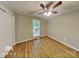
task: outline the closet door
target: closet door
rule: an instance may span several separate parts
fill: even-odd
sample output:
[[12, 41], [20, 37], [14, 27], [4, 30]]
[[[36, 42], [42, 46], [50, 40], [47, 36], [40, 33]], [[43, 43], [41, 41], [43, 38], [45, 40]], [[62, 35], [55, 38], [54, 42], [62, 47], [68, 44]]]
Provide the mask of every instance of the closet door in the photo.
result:
[[4, 53], [5, 45], [6, 43], [5, 40], [6, 42], [5, 38], [7, 38], [6, 35], [6, 25], [5, 14], [1, 9], [0, 11], [0, 57], [3, 57]]
[[14, 43], [15, 39], [15, 21], [14, 16], [8, 13], [1, 10], [0, 11], [0, 57], [4, 57], [8, 52], [10, 48], [11, 48]]

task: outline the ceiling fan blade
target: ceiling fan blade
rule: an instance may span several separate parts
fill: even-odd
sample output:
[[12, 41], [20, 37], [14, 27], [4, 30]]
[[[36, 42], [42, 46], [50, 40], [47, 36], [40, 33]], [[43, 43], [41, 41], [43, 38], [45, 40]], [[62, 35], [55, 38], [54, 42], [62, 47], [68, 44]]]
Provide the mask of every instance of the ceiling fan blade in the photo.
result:
[[45, 13], [47, 11], [43, 11], [41, 12], [37, 13], [40, 15]]
[[59, 12], [55, 11], [52, 11], [52, 13], [57, 14]]
[[44, 4], [40, 4], [40, 5], [44, 10], [45, 8]]
[[53, 1], [49, 2], [46, 6], [46, 8], [50, 8], [50, 7], [53, 3]]
[[57, 7], [62, 4], [62, 1], [59, 1], [55, 6], [54, 4], [53, 9]]

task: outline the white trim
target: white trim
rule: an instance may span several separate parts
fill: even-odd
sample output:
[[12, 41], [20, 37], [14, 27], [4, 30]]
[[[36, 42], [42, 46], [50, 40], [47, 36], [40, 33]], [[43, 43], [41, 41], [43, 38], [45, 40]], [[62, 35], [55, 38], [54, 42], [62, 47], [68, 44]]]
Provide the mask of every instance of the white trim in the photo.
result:
[[[47, 35], [43, 35], [39, 37], [43, 37], [48, 36], [48, 37], [57, 41], [73, 49], [77, 51], [79, 51], [79, 49], [76, 48], [71, 46], [71, 45], [68, 44], [56, 39], [56, 37], [51, 36]], [[15, 45], [19, 43], [31, 40], [32, 40], [36, 39], [33, 37], [22, 41], [17, 42], [13, 45]], [[12, 45], [12, 47], [13, 47], [13, 46]], [[6, 55], [5, 54], [5, 56], [6, 56]]]
[[[48, 37], [53, 39], [69, 47], [77, 51], [79, 51], [79, 49], [76, 48], [66, 43], [59, 40], [55, 37], [54, 37], [47, 35], [43, 35], [39, 37], [49, 36]], [[32, 40], [36, 39], [33, 37], [32, 38], [26, 39], [22, 41], [17, 42], [13, 45], [15, 45], [19, 43], [31, 40]]]
[[[34, 40], [35, 38], [36, 37], [32, 37], [27, 39], [17, 42], [16, 41], [14, 45], [19, 44], [17, 43], [25, 42], [30, 40]], [[41, 37], [48, 36], [46, 35], [40, 35], [42, 36], [38, 36]]]
[[53, 37], [48, 35], [48, 37], [53, 39], [69, 47], [77, 51], [79, 51], [79, 49], [76, 48], [66, 43], [56, 39], [56, 37]]
[[[31, 40], [34, 40], [35, 38], [36, 37], [31, 37], [33, 38], [26, 39], [22, 41], [16, 42], [14, 43], [12, 47], [17, 44], [20, 43]], [[47, 35], [42, 35], [38, 37], [43, 37]], [[7, 54], [6, 53], [4, 57], [10, 52], [8, 51]], [[10, 50], [11, 50], [11, 49], [10, 48]]]

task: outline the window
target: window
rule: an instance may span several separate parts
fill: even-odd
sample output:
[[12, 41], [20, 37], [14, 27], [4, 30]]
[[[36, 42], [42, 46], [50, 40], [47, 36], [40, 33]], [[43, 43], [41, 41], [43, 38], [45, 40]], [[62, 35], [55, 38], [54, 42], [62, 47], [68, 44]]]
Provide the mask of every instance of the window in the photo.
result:
[[39, 36], [40, 34], [40, 20], [34, 19], [33, 22], [33, 36]]

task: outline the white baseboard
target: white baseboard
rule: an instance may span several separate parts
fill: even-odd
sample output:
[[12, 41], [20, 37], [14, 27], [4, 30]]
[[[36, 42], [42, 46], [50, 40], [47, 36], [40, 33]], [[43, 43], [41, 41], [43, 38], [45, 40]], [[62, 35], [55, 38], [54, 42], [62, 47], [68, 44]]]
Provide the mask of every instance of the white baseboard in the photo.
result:
[[[79, 51], [79, 49], [76, 48], [66, 43], [59, 40], [55, 37], [48, 35], [43, 35], [39, 37], [43, 37], [48, 36], [48, 37], [57, 41], [73, 49], [77, 51]], [[15, 45], [19, 43], [26, 42], [24, 41], [34, 40], [36, 38], [33, 37], [22, 41], [17, 42], [13, 45]]]
[[[36, 38], [34, 37], [27, 39], [17, 42], [14, 43], [12, 47], [17, 44], [24, 42], [31, 40], [34, 40]], [[41, 37], [45, 37], [47, 35], [40, 35], [42, 36], [38, 36]], [[8, 51], [7, 54], [6, 53], [4, 57], [10, 52]], [[10, 48], [10, 50], [11, 50], [11, 49]]]
[[[16, 41], [14, 45], [19, 44], [17, 43], [25, 42], [30, 40], [34, 40], [35, 38], [36, 37], [32, 37], [27, 39], [17, 42]], [[38, 36], [41, 37], [48, 36], [46, 35], [40, 35], [42, 36]]]
[[79, 51], [79, 49], [76, 48], [64, 42], [63, 42], [52, 36], [47, 35], [49, 36], [48, 37], [53, 39], [69, 47], [77, 51]]
[[[79, 51], [79, 49], [76, 48], [66, 43], [59, 40], [55, 37], [53, 37], [49, 35], [41, 35], [40, 37], [48, 36], [49, 37], [65, 45], [77, 51]], [[33, 37], [32, 38], [26, 39], [22, 41], [17, 42], [13, 45], [15, 45], [19, 43], [31, 40], [32, 40], [36, 39]]]

